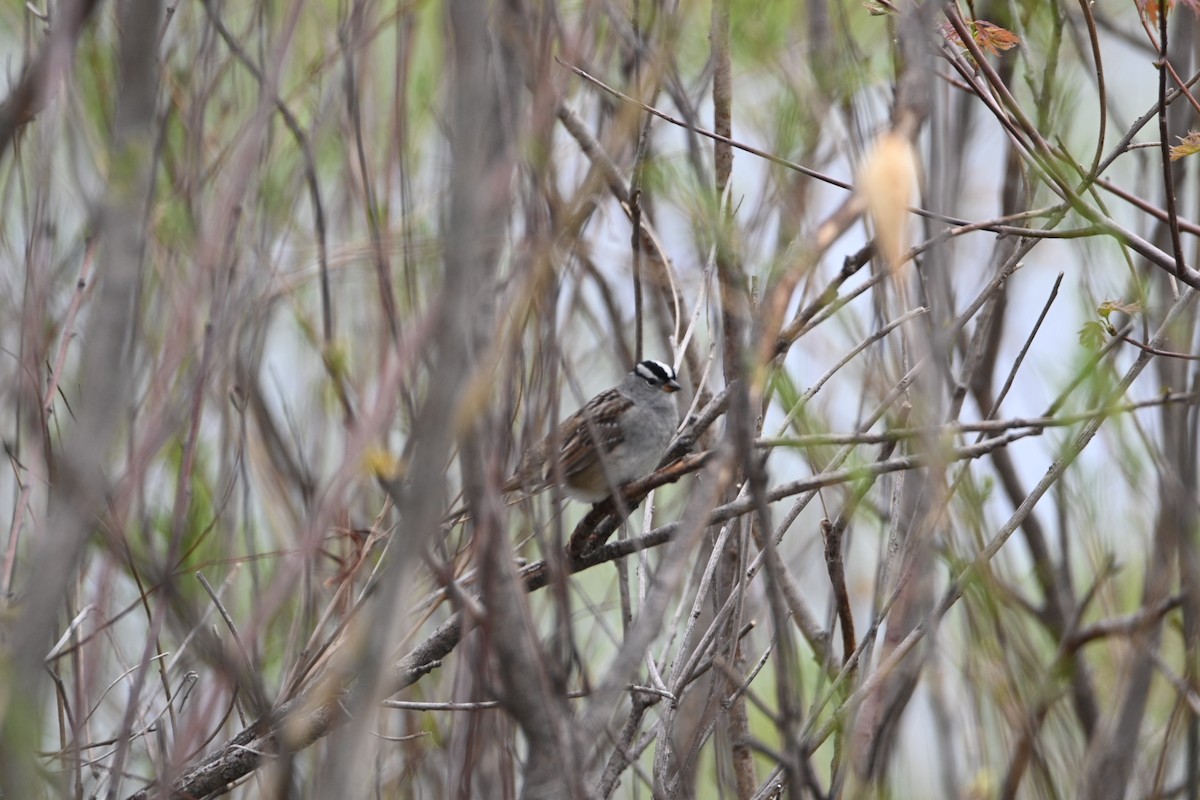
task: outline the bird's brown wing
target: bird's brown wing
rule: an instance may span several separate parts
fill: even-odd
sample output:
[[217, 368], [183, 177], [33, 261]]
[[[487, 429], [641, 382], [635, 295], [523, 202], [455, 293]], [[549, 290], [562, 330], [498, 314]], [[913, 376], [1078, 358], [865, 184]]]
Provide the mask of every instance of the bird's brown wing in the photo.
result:
[[[599, 466], [602, 455], [608, 454], [623, 443], [624, 435], [616, 419], [632, 405], [632, 401], [615, 390], [610, 389], [594, 397], [579, 411], [563, 422], [559, 429], [559, 462], [563, 477], [567, 478]], [[547, 463], [547, 478], [552, 478], [553, 464]]]

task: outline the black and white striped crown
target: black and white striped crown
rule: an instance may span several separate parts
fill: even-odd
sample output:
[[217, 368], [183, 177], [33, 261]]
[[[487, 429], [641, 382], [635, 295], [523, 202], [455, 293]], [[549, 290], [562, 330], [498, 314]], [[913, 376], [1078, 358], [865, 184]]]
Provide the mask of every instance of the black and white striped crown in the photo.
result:
[[648, 381], [660, 385], [676, 380], [676, 373], [672, 367], [658, 360], [646, 359], [637, 364], [635, 371], [639, 376]]

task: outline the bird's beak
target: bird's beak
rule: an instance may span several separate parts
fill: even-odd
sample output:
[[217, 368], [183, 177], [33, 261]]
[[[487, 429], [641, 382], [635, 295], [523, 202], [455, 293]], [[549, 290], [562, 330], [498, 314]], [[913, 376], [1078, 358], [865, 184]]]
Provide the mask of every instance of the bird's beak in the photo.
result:
[[680, 384], [674, 379], [670, 379], [662, 385], [662, 390], [667, 393], [673, 393], [680, 390], [681, 388]]

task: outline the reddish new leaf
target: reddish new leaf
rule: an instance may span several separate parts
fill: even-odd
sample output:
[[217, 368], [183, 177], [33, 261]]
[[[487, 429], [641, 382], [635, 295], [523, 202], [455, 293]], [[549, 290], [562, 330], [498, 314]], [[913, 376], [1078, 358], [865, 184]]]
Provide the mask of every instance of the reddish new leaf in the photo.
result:
[[[1021, 40], [1017, 35], [1002, 27], [985, 20], [973, 20], [966, 23], [971, 33], [973, 39], [980, 49], [993, 55], [997, 55], [1020, 44]], [[965, 50], [961, 38], [953, 27], [948, 22], [939, 27], [945, 38], [953, 44]]]
[[[1135, 0], [1139, 12], [1153, 25], [1157, 25], [1160, 12], [1164, 11], [1169, 14], [1175, 4], [1174, 0], [1153, 0]], [[1189, 8], [1200, 17], [1200, 0], [1179, 0], [1181, 4]]]

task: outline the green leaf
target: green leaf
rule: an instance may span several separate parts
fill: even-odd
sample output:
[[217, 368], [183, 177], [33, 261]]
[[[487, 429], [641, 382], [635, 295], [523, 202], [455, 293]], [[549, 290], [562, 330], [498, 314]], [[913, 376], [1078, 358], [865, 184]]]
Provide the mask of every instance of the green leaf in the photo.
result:
[[1092, 320], [1085, 323], [1080, 329], [1078, 333], [1078, 337], [1080, 344], [1089, 349], [1098, 350], [1103, 347], [1107, 339], [1107, 330], [1101, 322]]

